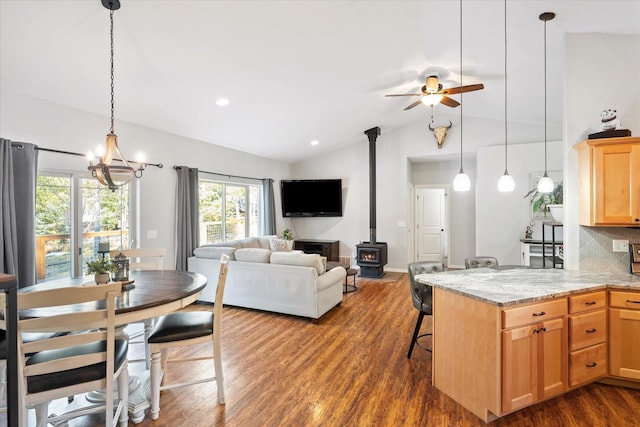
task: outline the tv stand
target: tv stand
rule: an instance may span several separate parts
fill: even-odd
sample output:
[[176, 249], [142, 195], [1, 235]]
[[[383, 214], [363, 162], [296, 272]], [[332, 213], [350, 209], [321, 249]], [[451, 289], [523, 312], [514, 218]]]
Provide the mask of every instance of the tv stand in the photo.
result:
[[327, 257], [327, 261], [332, 261], [339, 262], [339, 241], [305, 239], [307, 240], [294, 240], [294, 250], [301, 250], [305, 253], [314, 254], [318, 254], [322, 256]]

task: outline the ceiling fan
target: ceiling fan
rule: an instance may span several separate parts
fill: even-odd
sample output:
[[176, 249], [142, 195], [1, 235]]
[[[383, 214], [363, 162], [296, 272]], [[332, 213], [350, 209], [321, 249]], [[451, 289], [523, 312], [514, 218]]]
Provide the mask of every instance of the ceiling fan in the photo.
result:
[[404, 110], [408, 110], [413, 108], [422, 103], [432, 107], [439, 103], [454, 108], [460, 105], [459, 102], [447, 96], [448, 95], [463, 93], [484, 89], [484, 84], [475, 84], [456, 87], [444, 89], [437, 76], [431, 75], [426, 78], [425, 84], [421, 89], [422, 93], [416, 94], [396, 94], [384, 95], [387, 97], [414, 96], [420, 96], [419, 100], [407, 106]]

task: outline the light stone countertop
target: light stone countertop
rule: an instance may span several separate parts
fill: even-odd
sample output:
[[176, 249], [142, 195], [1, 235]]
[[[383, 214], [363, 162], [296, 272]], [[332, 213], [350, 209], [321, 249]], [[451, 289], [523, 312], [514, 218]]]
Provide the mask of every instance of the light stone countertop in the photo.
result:
[[625, 274], [602, 272], [578, 271], [572, 271], [561, 269], [539, 269], [519, 268], [515, 267], [511, 269], [500, 269], [482, 268], [416, 275], [416, 280], [420, 282], [434, 287], [443, 289], [498, 306], [505, 306], [538, 301], [551, 298], [564, 296], [580, 292], [610, 288], [634, 290], [640, 291], [640, 277], [632, 274]]

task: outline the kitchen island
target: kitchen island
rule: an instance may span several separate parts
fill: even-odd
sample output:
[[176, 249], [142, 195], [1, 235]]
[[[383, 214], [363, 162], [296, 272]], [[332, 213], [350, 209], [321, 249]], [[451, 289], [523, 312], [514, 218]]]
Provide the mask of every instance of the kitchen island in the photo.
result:
[[433, 287], [433, 352], [432, 381], [435, 386], [487, 423], [509, 413], [597, 380], [608, 378], [627, 384], [640, 383], [640, 277], [628, 274], [526, 268], [496, 269], [481, 268], [415, 276], [417, 280]]

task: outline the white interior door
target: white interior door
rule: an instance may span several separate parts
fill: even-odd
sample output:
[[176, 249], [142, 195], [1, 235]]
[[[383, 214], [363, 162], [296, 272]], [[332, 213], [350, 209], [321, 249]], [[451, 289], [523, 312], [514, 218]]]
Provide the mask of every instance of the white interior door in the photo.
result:
[[446, 220], [446, 198], [445, 189], [441, 188], [418, 188], [416, 195], [416, 248], [417, 261], [436, 261], [443, 262], [446, 266], [447, 237]]

